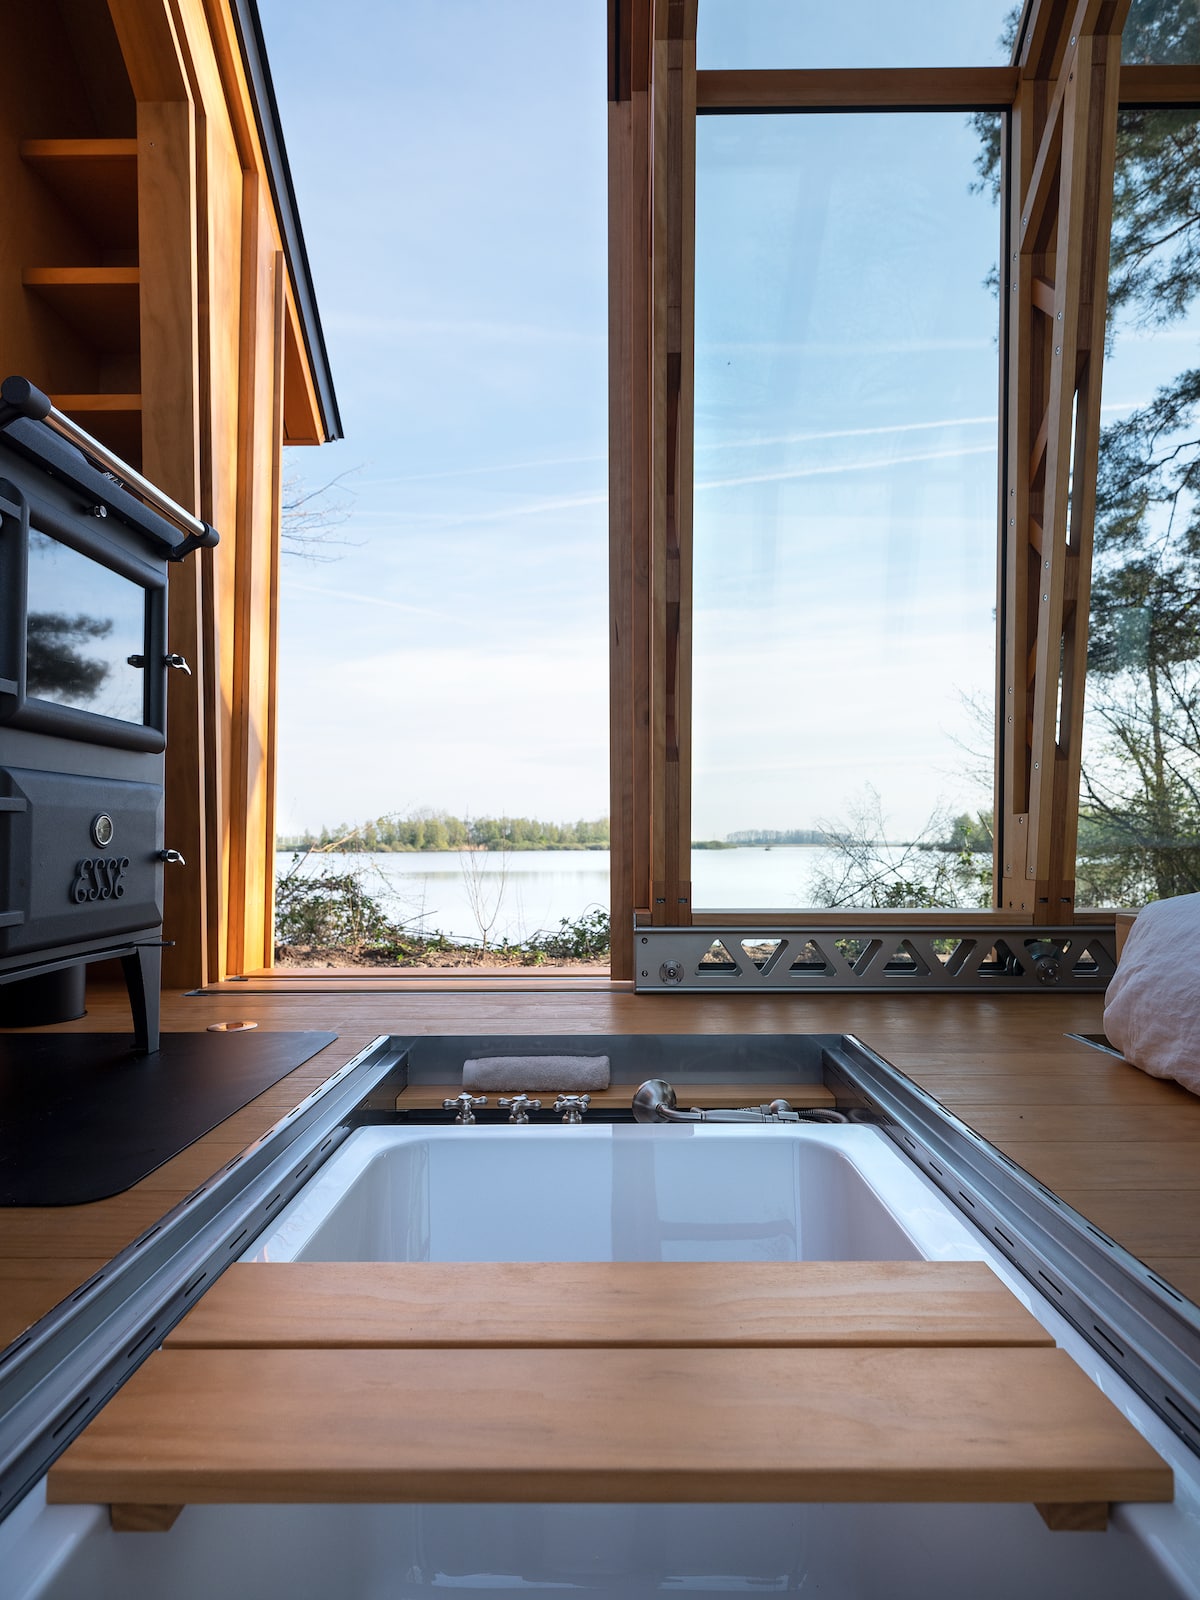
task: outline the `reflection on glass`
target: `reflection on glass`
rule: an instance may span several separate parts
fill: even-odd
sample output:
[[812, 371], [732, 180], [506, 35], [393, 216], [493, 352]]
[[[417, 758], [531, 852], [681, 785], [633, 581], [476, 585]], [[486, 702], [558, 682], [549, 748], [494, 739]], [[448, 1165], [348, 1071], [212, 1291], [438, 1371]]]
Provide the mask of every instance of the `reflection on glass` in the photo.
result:
[[129, 664], [128, 657], [142, 655], [145, 648], [145, 589], [37, 530], [29, 530], [27, 650], [27, 695], [136, 724], [143, 721], [144, 670]]
[[1200, 214], [1196, 202], [1200, 149], [1200, 120], [1194, 110], [1122, 111], [1119, 122], [1109, 294], [1109, 347], [1105, 359], [1077, 868], [1077, 902], [1086, 905], [1131, 905], [1200, 889], [1200, 382], [1196, 353], [1200, 332]]
[[1127, 63], [1164, 64], [1190, 64], [1200, 62], [1200, 0], [1132, 0], [1122, 37], [1122, 60]]
[[977, 904], [990, 897], [991, 727], [995, 653], [997, 302], [987, 280], [997, 256], [997, 210], [972, 187], [980, 133], [959, 114], [702, 117], [698, 126], [693, 836], [693, 894], [697, 906]]
[[833, 5], [801, 0], [699, 0], [696, 58], [701, 69], [811, 68], [852, 68], [993, 65], [1009, 61], [1008, 17], [1013, 8], [1008, 0], [923, 0], [920, 6], [900, 4], [897, 0], [868, 0], [857, 5]]

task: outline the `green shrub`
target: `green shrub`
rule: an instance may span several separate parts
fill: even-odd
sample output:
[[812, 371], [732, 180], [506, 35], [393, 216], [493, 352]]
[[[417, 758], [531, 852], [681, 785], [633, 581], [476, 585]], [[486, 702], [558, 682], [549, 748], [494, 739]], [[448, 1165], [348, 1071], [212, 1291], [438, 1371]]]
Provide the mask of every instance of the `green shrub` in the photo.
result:
[[304, 945], [324, 948], [341, 947], [355, 953], [367, 946], [393, 945], [402, 934], [373, 896], [364, 887], [357, 872], [301, 877], [294, 869], [277, 881], [275, 939], [280, 945]]
[[527, 943], [529, 953], [550, 960], [593, 960], [609, 955], [611, 939], [610, 911], [601, 907], [592, 907], [575, 920], [562, 918], [557, 933], [533, 936]]

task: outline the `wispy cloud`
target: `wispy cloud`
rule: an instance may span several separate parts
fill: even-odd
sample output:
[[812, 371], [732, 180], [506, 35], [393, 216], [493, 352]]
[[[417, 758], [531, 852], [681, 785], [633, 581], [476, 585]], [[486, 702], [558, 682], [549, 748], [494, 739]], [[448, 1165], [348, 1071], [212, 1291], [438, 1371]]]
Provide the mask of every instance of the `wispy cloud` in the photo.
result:
[[825, 441], [842, 438], [888, 436], [898, 434], [982, 425], [996, 426], [998, 418], [994, 415], [954, 418], [908, 423], [887, 424], [868, 427], [805, 432], [779, 435], [715, 441], [696, 444], [698, 451], [751, 448]]
[[833, 464], [786, 469], [697, 482], [696, 491], [720, 489], [759, 483], [788, 481], [821, 476], [843, 475], [888, 469], [895, 466], [995, 453], [996, 446], [992, 444], [955, 449], [894, 456], [865, 461], [852, 461]]
[[778, 341], [713, 341], [697, 339], [696, 350], [698, 360], [709, 353], [763, 355], [827, 354], [842, 357], [849, 355], [909, 355], [933, 352], [995, 349], [991, 338], [958, 338], [897, 340], [893, 341], [834, 341], [812, 340]]
[[424, 616], [446, 621], [455, 621], [450, 614], [430, 608], [409, 604], [380, 595], [332, 589], [323, 585], [308, 584], [288, 577], [283, 584], [288, 592], [296, 591], [313, 594], [326, 598], [380, 606], [405, 613]]
[[354, 523], [371, 522], [398, 525], [435, 525], [440, 528], [457, 527], [500, 522], [569, 510], [607, 505], [607, 493], [586, 493], [538, 501], [485, 511], [471, 512], [406, 512], [391, 510], [367, 510], [355, 513]]
[[511, 472], [572, 465], [604, 463], [608, 460], [605, 454], [582, 455], [450, 468], [437, 471], [363, 480], [364, 485], [380, 486], [477, 476], [487, 476]]
[[343, 334], [368, 336], [372, 338], [423, 339], [429, 338], [482, 340], [498, 343], [528, 342], [532, 340], [548, 343], [578, 345], [597, 345], [604, 342], [605, 334], [582, 329], [536, 323], [489, 319], [443, 319], [420, 317], [394, 317], [342, 310], [333, 312], [322, 318], [327, 327]]

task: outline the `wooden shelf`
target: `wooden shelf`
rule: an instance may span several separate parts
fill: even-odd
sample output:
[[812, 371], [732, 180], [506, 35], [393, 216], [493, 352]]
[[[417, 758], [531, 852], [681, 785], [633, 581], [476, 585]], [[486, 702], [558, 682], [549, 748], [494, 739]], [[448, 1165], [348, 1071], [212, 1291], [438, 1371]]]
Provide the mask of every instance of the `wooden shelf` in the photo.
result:
[[70, 417], [100, 441], [108, 445], [133, 466], [140, 466], [142, 437], [141, 428], [142, 396], [136, 393], [110, 394], [103, 393], [77, 394], [55, 393], [51, 398], [55, 406]]
[[135, 139], [22, 139], [19, 154], [104, 248], [136, 250], [138, 237], [137, 183], [137, 144]]
[[135, 267], [33, 267], [22, 270], [23, 285], [48, 304], [98, 352], [110, 354], [127, 353], [139, 347], [139, 269]]

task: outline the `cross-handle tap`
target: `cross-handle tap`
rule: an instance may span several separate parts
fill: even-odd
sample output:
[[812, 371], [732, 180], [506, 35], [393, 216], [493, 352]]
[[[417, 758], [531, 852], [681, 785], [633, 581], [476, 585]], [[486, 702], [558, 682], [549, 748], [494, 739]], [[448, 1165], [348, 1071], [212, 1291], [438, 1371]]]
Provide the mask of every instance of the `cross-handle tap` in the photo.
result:
[[562, 1122], [577, 1124], [581, 1122], [584, 1114], [589, 1109], [590, 1099], [588, 1094], [575, 1094], [559, 1093], [553, 1108], [556, 1113], [562, 1113]]
[[464, 1090], [456, 1097], [442, 1100], [443, 1109], [457, 1110], [456, 1124], [473, 1124], [476, 1120], [474, 1113], [474, 1107], [486, 1105], [487, 1096], [472, 1096], [469, 1091]]
[[532, 1099], [524, 1092], [511, 1097], [498, 1097], [497, 1106], [510, 1109], [509, 1123], [528, 1123], [530, 1110], [541, 1109], [541, 1101], [537, 1099]]

